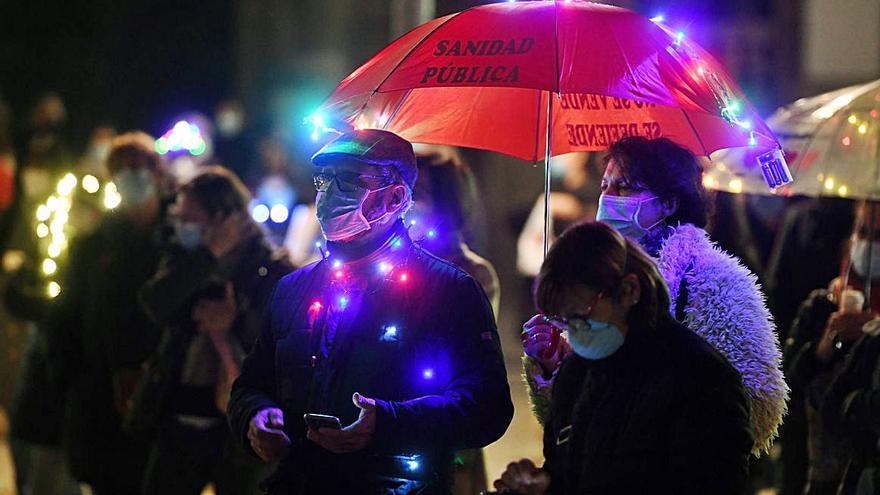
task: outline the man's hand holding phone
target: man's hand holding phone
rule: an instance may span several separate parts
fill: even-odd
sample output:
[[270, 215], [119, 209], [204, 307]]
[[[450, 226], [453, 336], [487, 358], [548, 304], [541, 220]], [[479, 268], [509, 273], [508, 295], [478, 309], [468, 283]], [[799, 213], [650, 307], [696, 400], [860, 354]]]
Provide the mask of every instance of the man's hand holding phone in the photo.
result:
[[328, 451], [338, 454], [360, 451], [368, 446], [375, 430], [376, 418], [376, 404], [374, 400], [355, 393], [353, 397], [354, 405], [360, 409], [360, 416], [353, 424], [339, 430], [335, 424], [330, 428], [321, 426], [314, 428], [310, 424], [307, 434], [307, 438]]

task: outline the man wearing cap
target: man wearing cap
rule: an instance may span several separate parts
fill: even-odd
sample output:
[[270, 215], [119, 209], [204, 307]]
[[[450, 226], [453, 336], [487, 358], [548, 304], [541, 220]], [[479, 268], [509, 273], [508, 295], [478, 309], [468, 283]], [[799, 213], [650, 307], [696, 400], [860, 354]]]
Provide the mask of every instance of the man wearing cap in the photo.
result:
[[[459, 449], [481, 447], [499, 438], [509, 425], [513, 411], [502, 354], [490, 304], [477, 283], [457, 267], [434, 256], [411, 241], [401, 218], [410, 205], [417, 171], [412, 145], [393, 133], [379, 130], [359, 130], [342, 135], [314, 154], [317, 215], [327, 241], [323, 259], [284, 278], [277, 287], [259, 337], [234, 386], [229, 407], [230, 425], [247, 448], [266, 461], [280, 460], [277, 471], [263, 484], [270, 494], [341, 493], [446, 494], [450, 488], [452, 453]], [[334, 428], [332, 419], [307, 416], [315, 414], [339, 417], [341, 429]]]

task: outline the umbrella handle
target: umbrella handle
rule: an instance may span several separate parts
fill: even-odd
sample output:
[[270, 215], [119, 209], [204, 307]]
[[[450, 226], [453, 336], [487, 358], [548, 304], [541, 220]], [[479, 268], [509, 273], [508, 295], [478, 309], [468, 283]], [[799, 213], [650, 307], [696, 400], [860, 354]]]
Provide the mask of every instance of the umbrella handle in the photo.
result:
[[547, 106], [547, 114], [545, 138], [546, 139], [545, 150], [544, 177], [544, 223], [543, 256], [545, 260], [549, 249], [550, 237], [550, 188], [551, 178], [550, 159], [551, 155], [552, 111], [552, 92], [548, 91]]

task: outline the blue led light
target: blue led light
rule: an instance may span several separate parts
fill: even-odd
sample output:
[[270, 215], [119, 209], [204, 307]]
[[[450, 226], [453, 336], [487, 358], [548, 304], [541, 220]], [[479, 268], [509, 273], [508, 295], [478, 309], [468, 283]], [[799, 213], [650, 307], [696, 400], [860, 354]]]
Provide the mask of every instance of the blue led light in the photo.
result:
[[424, 379], [428, 380], [433, 379], [434, 375], [434, 370], [429, 368], [423, 371], [422, 375]]
[[686, 34], [682, 31], [678, 31], [676, 34], [675, 43], [676, 46], [680, 46]]
[[386, 342], [392, 342], [397, 340], [399, 331], [396, 325], [389, 325], [384, 327], [384, 333], [381, 338], [381, 341]]
[[342, 264], [343, 263], [339, 260], [334, 260], [332, 264], [333, 268], [336, 269], [341, 268]]
[[432, 239], [436, 237], [437, 234], [435, 230], [433, 229], [432, 229], [427, 232], [427, 237]]
[[407, 466], [410, 471], [415, 471], [419, 469], [420, 465], [420, 463], [416, 460], [408, 460], [407, 462]]
[[397, 249], [401, 247], [402, 246], [402, 242], [400, 238], [396, 238], [391, 244], [392, 248]]
[[347, 297], [343, 296], [338, 299], [339, 308], [340, 307], [341, 309], [345, 309], [349, 301]]

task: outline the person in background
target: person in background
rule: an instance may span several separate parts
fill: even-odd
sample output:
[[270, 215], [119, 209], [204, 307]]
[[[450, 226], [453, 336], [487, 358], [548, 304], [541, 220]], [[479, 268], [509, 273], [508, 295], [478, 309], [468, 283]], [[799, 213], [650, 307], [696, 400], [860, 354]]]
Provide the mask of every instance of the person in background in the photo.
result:
[[823, 306], [821, 296], [815, 299], [811, 293], [818, 287], [826, 287], [842, 272], [838, 260], [850, 258], [845, 251], [852, 233], [855, 201], [849, 199], [825, 197], [821, 198], [790, 198], [774, 242], [767, 268], [765, 288], [771, 310], [784, 346], [784, 359], [787, 377], [792, 389], [789, 405], [789, 412], [781, 429], [779, 439], [776, 443], [781, 449], [778, 465], [780, 495], [801, 495], [806, 485], [809, 462], [807, 418], [802, 386], [791, 382], [800, 379], [789, 376], [792, 355], [803, 346], [806, 333], [795, 338], [792, 331], [801, 306], [811, 300], [810, 308]]
[[880, 236], [870, 233], [870, 212], [862, 204], [857, 211], [857, 221], [849, 242], [850, 251], [840, 265], [842, 274], [831, 282], [829, 288], [814, 290], [803, 303], [789, 333], [785, 351], [786, 375], [798, 405], [807, 423], [808, 466], [805, 474], [807, 482], [803, 493], [810, 495], [836, 494], [851, 454], [850, 444], [841, 431], [831, 428], [821, 415], [821, 408], [831, 382], [844, 366], [845, 358], [857, 340], [863, 336], [862, 327], [880, 311], [880, 294], [874, 293], [867, 311], [863, 311], [865, 282], [867, 278], [868, 255], [867, 246]]
[[880, 411], [875, 406], [878, 384], [877, 366], [880, 361], [880, 341], [876, 337], [880, 332], [880, 326], [875, 318], [880, 310], [880, 294], [872, 290], [870, 303], [865, 304], [865, 287], [879, 278], [876, 267], [880, 265], [880, 212], [863, 202], [856, 209], [856, 222], [849, 245], [849, 252], [841, 266], [841, 277], [834, 280], [828, 290], [814, 292], [802, 306], [791, 333], [788, 359], [794, 386], [802, 389], [808, 412], [810, 460], [806, 493], [824, 493], [859, 494], [876, 493], [877, 444], [878, 432], [876, 418]]
[[454, 265], [435, 257], [412, 242], [401, 219], [410, 206], [418, 170], [412, 144], [392, 133], [371, 128], [344, 133], [314, 154], [317, 215], [327, 241], [324, 259], [294, 272], [279, 283], [257, 342], [243, 364], [242, 373], [234, 385], [228, 413], [233, 432], [246, 447], [265, 460], [280, 460], [276, 473], [264, 484], [270, 495], [309, 494], [391, 493], [432, 495], [449, 493], [453, 452], [482, 447], [500, 438], [511, 421], [513, 410], [505, 368], [491, 307], [478, 283]]
[[654, 263], [637, 244], [603, 223], [585, 223], [570, 228], [553, 244], [536, 280], [534, 299], [542, 322], [567, 333], [572, 350], [559, 367], [544, 427], [544, 466], [539, 470], [529, 459], [510, 464], [494, 488], [526, 495], [555, 494], [743, 494], [746, 487], [749, 453], [753, 446], [749, 416], [749, 402], [738, 372], [703, 339], [671, 317], [669, 292]]
[[96, 495], [140, 492], [149, 446], [122, 432], [122, 419], [129, 408], [131, 395], [141, 377], [142, 365], [156, 348], [161, 332], [140, 307], [137, 297], [138, 290], [157, 269], [160, 253], [166, 244], [165, 216], [171, 182], [161, 157], [155, 150], [153, 138], [141, 132], [130, 132], [113, 139], [107, 166], [122, 200], [116, 211], [104, 217], [95, 232], [75, 240], [69, 251], [67, 265], [60, 279], [60, 292], [49, 311], [46, 322], [47, 353], [51, 377], [67, 391], [65, 419], [62, 431], [72, 474], [78, 481], [88, 484]]
[[[551, 158], [551, 186], [550, 201], [552, 205], [549, 229], [552, 240], [559, 236], [567, 227], [583, 220], [595, 217], [596, 209], [595, 203], [600, 193], [600, 184], [604, 166], [601, 160], [601, 154], [593, 152], [575, 152]], [[544, 195], [540, 194], [536, 201], [517, 240], [517, 271], [533, 280], [539, 271], [543, 258], [544, 216]]]
[[458, 266], [477, 280], [485, 292], [492, 306], [494, 314], [498, 315], [500, 303], [500, 283], [496, 270], [489, 261], [473, 252], [466, 241], [472, 228], [468, 212], [474, 211], [479, 205], [476, 180], [470, 168], [455, 148], [420, 145], [416, 150], [418, 160], [419, 176], [414, 189], [415, 206], [407, 218], [416, 221], [409, 227], [412, 238], [422, 240], [424, 247], [437, 256]]
[[[472, 251], [465, 240], [472, 225], [468, 213], [475, 211], [478, 203], [476, 179], [456, 148], [424, 145], [414, 146], [418, 160], [419, 173], [414, 190], [415, 205], [412, 212], [406, 216], [416, 221], [409, 228], [411, 237], [422, 240], [422, 245], [432, 253], [464, 270], [480, 284], [490, 302], [497, 320], [500, 304], [500, 283], [497, 273], [491, 263]], [[457, 453], [454, 487], [454, 495], [468, 495], [479, 493], [487, 488], [487, 478], [484, 459], [481, 449], [473, 449]]]
[[[786, 411], [788, 391], [781, 368], [781, 354], [772, 319], [754, 275], [742, 266], [738, 260], [713, 244], [705, 230], [708, 204], [702, 182], [702, 171], [696, 157], [686, 149], [665, 138], [625, 137], [609, 149], [596, 219], [615, 228], [627, 237], [636, 241], [656, 260], [672, 297], [670, 309], [674, 318], [705, 339], [739, 371], [750, 398], [751, 421], [755, 442], [752, 453], [757, 456], [768, 452]], [[543, 420], [555, 375], [568, 347], [541, 318], [534, 318], [525, 324], [525, 366], [527, 378], [538, 418]]]
[[136, 393], [128, 424], [134, 430], [155, 435], [144, 481], [144, 495], [163, 494], [198, 495], [209, 482], [213, 482], [217, 495], [259, 493], [257, 483], [268, 474], [266, 468], [250, 458], [229, 434], [225, 413], [232, 383], [239, 374], [241, 363], [257, 336], [264, 309], [278, 281], [293, 269], [286, 259], [271, 245], [250, 217], [248, 210], [250, 195], [243, 183], [231, 172], [221, 167], [208, 167], [179, 189], [172, 213], [175, 234], [173, 243], [156, 273], [140, 290], [140, 300], [146, 312], [156, 324], [165, 328], [162, 344], [152, 361], [148, 376]]

